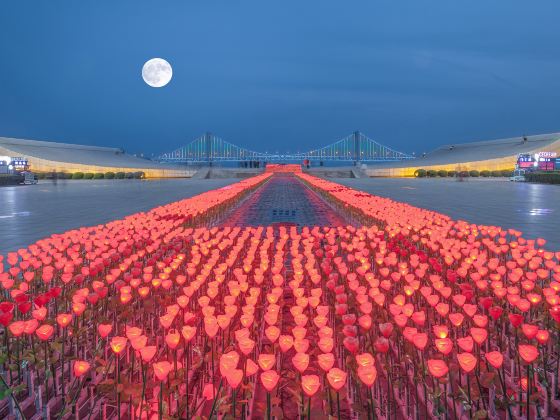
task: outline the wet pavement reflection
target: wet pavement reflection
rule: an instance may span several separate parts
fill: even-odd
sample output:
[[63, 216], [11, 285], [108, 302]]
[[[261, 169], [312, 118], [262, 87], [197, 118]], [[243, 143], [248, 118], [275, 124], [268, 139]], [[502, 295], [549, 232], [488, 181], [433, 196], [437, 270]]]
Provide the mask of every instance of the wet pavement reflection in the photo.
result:
[[332, 179], [332, 180], [358, 190], [404, 202], [446, 214], [455, 219], [465, 220], [473, 223], [499, 226], [521, 230], [526, 238], [544, 237], [548, 242], [546, 248], [555, 251], [560, 249], [560, 186], [515, 182], [511, 182], [507, 180], [473, 179], [462, 182], [449, 179], [380, 178], [352, 179]]
[[[42, 182], [34, 186], [0, 187], [0, 254], [26, 247], [39, 239], [75, 228], [100, 224], [164, 204], [185, 198], [238, 181], [237, 179], [215, 179], [203, 180], [178, 179], [174, 180], [119, 180]], [[548, 240], [547, 249], [560, 250], [560, 186], [485, 180], [471, 180], [463, 182], [439, 179], [389, 179], [385, 178], [357, 179], [332, 179], [353, 188], [444, 213], [455, 219], [460, 219], [479, 224], [495, 225], [522, 230], [527, 238], [543, 237]], [[251, 196], [237, 209], [232, 212], [227, 224], [248, 225], [287, 224], [306, 225], [345, 224], [341, 217], [311, 191], [292, 182], [276, 181]]]
[[0, 187], [0, 255], [29, 245], [40, 239], [78, 227], [97, 225], [135, 213], [149, 210], [157, 206], [185, 198], [239, 181], [237, 179], [174, 179], [170, 180], [67, 180], [55, 182], [42, 181], [37, 185]]
[[277, 173], [226, 217], [223, 226], [259, 226], [282, 225], [307, 226], [343, 226], [350, 223], [341, 215], [327, 204], [323, 199], [294, 176], [290, 174]]

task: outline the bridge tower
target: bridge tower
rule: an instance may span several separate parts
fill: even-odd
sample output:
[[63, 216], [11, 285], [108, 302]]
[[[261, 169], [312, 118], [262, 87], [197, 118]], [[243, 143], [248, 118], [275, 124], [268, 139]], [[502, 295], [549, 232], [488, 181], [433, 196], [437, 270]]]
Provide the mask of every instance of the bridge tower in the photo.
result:
[[358, 166], [358, 164], [361, 158], [360, 140], [361, 134], [358, 130], [353, 133], [354, 147], [354, 154], [353, 158], [354, 162], [354, 166]]
[[204, 141], [206, 152], [206, 160], [209, 166], [212, 166], [213, 150], [212, 134], [210, 132], [206, 132], [204, 135]]

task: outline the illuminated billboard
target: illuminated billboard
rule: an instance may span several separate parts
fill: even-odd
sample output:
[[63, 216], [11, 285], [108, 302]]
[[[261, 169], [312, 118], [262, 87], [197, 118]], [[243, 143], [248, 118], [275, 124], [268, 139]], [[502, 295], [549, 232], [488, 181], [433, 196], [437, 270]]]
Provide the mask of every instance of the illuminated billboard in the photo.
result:
[[537, 169], [541, 171], [551, 171], [555, 170], [555, 166], [556, 160], [555, 158], [539, 158]]
[[534, 168], [535, 159], [534, 159], [533, 155], [529, 154], [519, 154], [518, 156], [517, 165], [519, 169], [530, 169]]
[[560, 158], [558, 158], [556, 152], [543, 151], [534, 154], [530, 154], [526, 153], [518, 155], [517, 164], [517, 168], [522, 169], [544, 171], [552, 171], [560, 169]]
[[555, 169], [557, 154], [556, 152], [540, 152], [534, 155], [537, 162], [537, 169], [540, 171], [554, 171]]
[[29, 165], [28, 160], [22, 157], [12, 157], [11, 160], [11, 164], [16, 171], [22, 171], [28, 169]]

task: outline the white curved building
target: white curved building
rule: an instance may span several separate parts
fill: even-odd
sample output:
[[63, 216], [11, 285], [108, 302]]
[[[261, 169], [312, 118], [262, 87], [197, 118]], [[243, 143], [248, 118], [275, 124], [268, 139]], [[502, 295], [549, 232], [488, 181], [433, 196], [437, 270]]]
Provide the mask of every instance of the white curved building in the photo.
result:
[[541, 152], [556, 152], [560, 157], [560, 133], [554, 133], [494, 140], [444, 145], [425, 155], [412, 160], [371, 165], [365, 170], [369, 176], [403, 177], [412, 176], [417, 169], [435, 170], [459, 170], [463, 171], [478, 170], [508, 170], [514, 168], [519, 154], [533, 154]]
[[122, 149], [51, 142], [0, 137], [0, 156], [21, 157], [28, 160], [32, 171], [37, 172], [64, 172], [68, 173], [81, 172], [87, 173], [124, 172], [144, 172], [147, 178], [172, 177], [190, 177], [197, 171], [176, 165], [163, 164], [125, 154]]

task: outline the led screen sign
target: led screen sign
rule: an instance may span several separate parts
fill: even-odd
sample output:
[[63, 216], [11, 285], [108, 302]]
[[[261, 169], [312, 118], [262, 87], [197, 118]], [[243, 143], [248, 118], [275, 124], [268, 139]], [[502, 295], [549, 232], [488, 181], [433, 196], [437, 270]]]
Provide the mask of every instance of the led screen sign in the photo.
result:
[[534, 170], [543, 171], [552, 171], [556, 170], [560, 168], [560, 158], [557, 157], [557, 152], [544, 151], [533, 154], [526, 153], [518, 155], [517, 164], [518, 169]]
[[28, 160], [22, 157], [12, 157], [11, 160], [11, 164], [15, 170], [21, 171], [24, 170], [28, 169], [29, 165]]
[[545, 151], [535, 154], [535, 159], [537, 163], [537, 169], [540, 171], [554, 171], [556, 162], [557, 152], [549, 152]]
[[537, 165], [538, 170], [543, 171], [551, 171], [555, 170], [555, 166], [556, 160], [555, 158], [544, 158], [540, 157], [538, 161], [538, 167]]
[[527, 169], [534, 168], [535, 159], [534, 159], [533, 155], [529, 154], [519, 154], [518, 156], [517, 165], [519, 169]]

